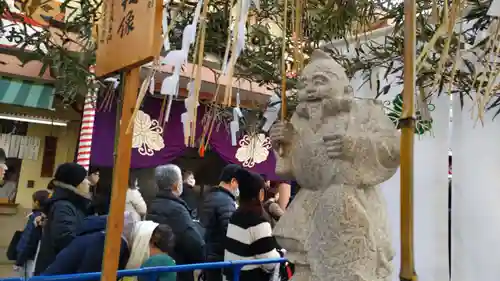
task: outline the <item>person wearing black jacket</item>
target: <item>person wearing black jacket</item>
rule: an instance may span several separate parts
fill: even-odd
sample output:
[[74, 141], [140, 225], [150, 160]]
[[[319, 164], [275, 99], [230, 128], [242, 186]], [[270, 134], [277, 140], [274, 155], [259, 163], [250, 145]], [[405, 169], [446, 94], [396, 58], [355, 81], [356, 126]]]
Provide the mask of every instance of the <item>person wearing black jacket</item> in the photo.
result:
[[[156, 167], [155, 174], [155, 179], [159, 190], [156, 197], [151, 203], [146, 216], [146, 220], [151, 220], [157, 223], [169, 225], [172, 229], [175, 239], [175, 247], [172, 256], [177, 264], [187, 264], [205, 262], [205, 244], [204, 240], [191, 216], [190, 211], [186, 203], [180, 197], [183, 191], [181, 170], [178, 166], [171, 164]], [[179, 272], [177, 276], [177, 281], [194, 281], [193, 271], [187, 271], [185, 272]]]
[[183, 177], [183, 191], [181, 195], [181, 199], [183, 199], [186, 203], [190, 209], [193, 218], [197, 218], [198, 217], [197, 213], [198, 205], [198, 197], [197, 193], [194, 189], [195, 184], [196, 182], [194, 177], [194, 173], [191, 171], [185, 171]]
[[81, 223], [87, 214], [90, 203], [89, 186], [86, 169], [81, 165], [74, 163], [64, 163], [57, 168], [53, 182], [54, 190], [50, 199], [44, 212], [47, 217], [47, 221], [44, 225], [40, 248], [36, 262], [35, 271], [35, 275], [38, 275], [46, 270], [50, 264], [54, 261], [58, 253], [71, 243], [76, 236]]
[[[242, 169], [239, 165], [231, 164], [223, 168], [220, 178], [220, 182], [219, 186], [213, 187], [206, 196], [199, 212], [200, 221], [205, 230], [205, 241], [207, 245], [207, 261], [211, 262], [224, 261], [224, 242], [226, 238], [226, 234], [230, 218], [236, 209], [236, 199], [238, 191], [238, 183], [235, 178], [236, 172]], [[222, 281], [222, 272], [219, 268], [215, 270], [209, 270], [205, 271], [207, 281]]]

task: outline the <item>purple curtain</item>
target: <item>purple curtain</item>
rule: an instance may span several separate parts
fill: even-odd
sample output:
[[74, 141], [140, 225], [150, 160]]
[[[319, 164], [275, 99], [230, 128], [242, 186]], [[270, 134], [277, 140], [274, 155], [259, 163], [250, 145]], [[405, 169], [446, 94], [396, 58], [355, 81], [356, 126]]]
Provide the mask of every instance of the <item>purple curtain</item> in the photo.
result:
[[[184, 142], [182, 123], [180, 119], [181, 114], [186, 111], [182, 102], [173, 102], [169, 120], [164, 129], [163, 137], [165, 148], [159, 151], [155, 151], [154, 155], [150, 156], [144, 156], [139, 154], [136, 148], [132, 150], [131, 168], [150, 168], [169, 163], [174, 159], [182, 155], [186, 149]], [[96, 112], [92, 146], [91, 165], [109, 167], [113, 166], [114, 137], [115, 130], [116, 112], [114, 109], [109, 112]], [[235, 157], [238, 145], [233, 147], [231, 144], [230, 134], [222, 125], [219, 130], [214, 130], [208, 145], [223, 159], [228, 163], [241, 164]], [[269, 155], [266, 161], [255, 165], [251, 170], [257, 173], [266, 175], [270, 180], [279, 179], [275, 174], [275, 158], [273, 153], [269, 150]], [[144, 103], [141, 109], [153, 119], [158, 119], [161, 107], [162, 100], [149, 97], [145, 99]], [[201, 105], [199, 108], [197, 126], [197, 139], [201, 136], [202, 128], [201, 121], [205, 107]]]

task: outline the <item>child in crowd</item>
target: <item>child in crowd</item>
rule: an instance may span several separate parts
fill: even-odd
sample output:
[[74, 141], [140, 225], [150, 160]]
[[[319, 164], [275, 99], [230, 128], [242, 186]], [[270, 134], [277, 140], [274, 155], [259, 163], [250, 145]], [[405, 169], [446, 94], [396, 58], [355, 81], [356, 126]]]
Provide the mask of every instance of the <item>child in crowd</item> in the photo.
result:
[[[126, 269], [135, 269], [141, 267], [173, 266], [176, 262], [167, 254], [173, 252], [174, 244], [174, 235], [172, 230], [167, 224], [159, 224], [152, 221], [140, 221], [135, 225], [133, 233], [133, 241], [131, 249], [131, 254], [127, 264]], [[156, 281], [176, 281], [176, 273], [163, 273], [158, 275]], [[128, 281], [138, 280], [141, 281], [149, 281], [151, 280], [150, 276], [139, 276], [138, 278], [134, 277], [126, 277], [121, 280]]]
[[[172, 230], [169, 226], [164, 224], [160, 224], [154, 231], [151, 238], [150, 243], [150, 257], [142, 264], [141, 268], [164, 266], [173, 266], [176, 264], [172, 257], [170, 257], [168, 253], [173, 251], [174, 245], [174, 235]], [[170, 273], [163, 273], [158, 275], [156, 281], [176, 281], [176, 275], [175, 271]], [[138, 277], [139, 281], [150, 281], [151, 279], [145, 276]]]
[[36, 222], [36, 217], [42, 217], [42, 211], [51, 196], [48, 190], [40, 190], [33, 193], [32, 197], [33, 203], [32, 213], [28, 216], [28, 220], [16, 248], [17, 257], [14, 269], [25, 277], [32, 277], [34, 269], [34, 261], [38, 246], [42, 233], [42, 228], [40, 224]]

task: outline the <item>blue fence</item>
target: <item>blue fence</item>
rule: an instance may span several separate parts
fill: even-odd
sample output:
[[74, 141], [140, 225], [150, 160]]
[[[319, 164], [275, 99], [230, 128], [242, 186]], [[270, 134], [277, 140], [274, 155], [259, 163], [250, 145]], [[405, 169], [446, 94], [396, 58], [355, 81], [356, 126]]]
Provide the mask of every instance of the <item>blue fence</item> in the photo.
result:
[[[239, 281], [240, 272], [242, 267], [246, 265], [275, 264], [287, 262], [285, 258], [278, 258], [276, 259], [265, 259], [245, 260], [235, 261], [217, 262], [170, 266], [145, 268], [130, 270], [122, 270], [117, 272], [118, 278], [130, 276], [148, 276], [148, 280], [157, 280], [158, 274], [170, 272], [174, 272], [191, 271], [201, 269], [211, 269], [232, 268], [233, 272], [233, 281]], [[101, 274], [99, 271], [94, 273], [88, 273], [64, 275], [44, 276], [38, 276], [28, 279], [31, 281], [64, 281], [68, 280], [75, 281], [89, 281], [100, 280]], [[23, 281], [26, 279], [17, 277], [18, 278], [10, 278], [0, 279], [3, 281]]]

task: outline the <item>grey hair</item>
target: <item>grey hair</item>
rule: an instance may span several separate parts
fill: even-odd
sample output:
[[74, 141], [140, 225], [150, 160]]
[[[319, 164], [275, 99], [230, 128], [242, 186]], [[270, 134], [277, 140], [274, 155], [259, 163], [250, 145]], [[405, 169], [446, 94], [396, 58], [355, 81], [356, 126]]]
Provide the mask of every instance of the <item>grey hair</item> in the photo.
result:
[[176, 184], [182, 184], [182, 174], [181, 170], [177, 165], [171, 164], [159, 166], [155, 168], [155, 180], [159, 190], [172, 190], [172, 187]]

